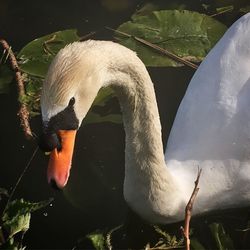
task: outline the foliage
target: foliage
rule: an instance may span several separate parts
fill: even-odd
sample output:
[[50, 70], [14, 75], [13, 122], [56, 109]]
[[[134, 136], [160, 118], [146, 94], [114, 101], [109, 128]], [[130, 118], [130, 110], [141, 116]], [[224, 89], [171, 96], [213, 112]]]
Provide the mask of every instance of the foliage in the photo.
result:
[[[210, 17], [200, 13], [184, 10], [165, 10], [161, 11], [155, 11], [147, 15], [134, 15], [131, 20], [119, 26], [118, 31], [127, 33], [129, 35], [138, 37], [157, 45], [167, 50], [184, 59], [195, 62], [200, 62], [205, 57], [208, 52], [216, 43], [226, 30], [226, 26]], [[138, 55], [147, 66], [181, 66], [182, 64], [171, 59], [160, 53], [142, 45], [132, 37], [128, 37], [117, 33], [116, 38], [119, 42], [137, 52]]]
[[[8, 203], [1, 217], [0, 234], [0, 249], [15, 249], [19, 250], [24, 249], [22, 246], [22, 238], [25, 233], [29, 228], [30, 223], [31, 213], [35, 211], [45, 207], [50, 203], [51, 203], [52, 199], [35, 203], [26, 201], [22, 199], [18, 199], [20, 200], [15, 200]], [[3, 192], [6, 194], [6, 191]], [[1, 189], [2, 191], [5, 189]]]
[[17, 56], [19, 60], [19, 63], [21, 71], [31, 76], [35, 76], [37, 77], [44, 78], [47, 72], [49, 66], [54, 57], [60, 49], [64, 47], [69, 43], [80, 40], [75, 30], [63, 30], [65, 31], [60, 31], [38, 38], [32, 41], [25, 46], [20, 51]]
[[91, 242], [92, 243], [94, 248], [97, 250], [104, 250], [106, 248], [105, 245], [105, 239], [104, 235], [100, 232], [96, 232], [92, 233], [91, 233], [87, 235], [86, 234], [86, 238], [88, 238]]
[[[21, 102], [26, 104], [32, 117], [33, 116], [40, 114], [40, 93], [42, 84], [49, 66], [51, 62], [59, 50], [68, 44], [75, 41], [79, 41], [79, 38], [75, 30], [66, 30], [64, 31], [60, 31], [38, 38], [24, 46], [18, 54], [19, 63], [25, 85], [26, 95], [22, 97]], [[121, 118], [120, 111], [113, 112], [112, 108], [110, 109], [106, 109], [105, 112], [101, 112], [95, 107], [103, 107], [114, 98], [114, 92], [109, 88], [100, 91], [93, 105], [93, 107], [90, 111], [83, 124], [87, 124], [105, 122], [107, 121], [115, 123], [121, 123]], [[0, 80], [0, 94], [8, 91], [9, 82], [13, 79], [13, 75], [9, 68], [5, 65], [1, 65], [0, 71], [1, 75]], [[109, 105], [110, 108], [113, 105]]]
[[106, 122], [110, 122], [120, 124], [122, 121], [121, 112], [120, 114], [120, 109], [116, 110], [113, 108], [118, 106], [118, 103], [115, 103], [116, 97], [115, 99], [114, 91], [109, 87], [100, 90], [91, 108], [83, 122], [83, 124], [99, 123]]
[[[136, 51], [147, 66], [165, 66], [174, 67], [182, 65], [166, 57], [134, 40], [133, 36], [139, 37], [170, 51], [182, 58], [196, 62], [200, 62], [226, 30], [226, 26], [209, 15], [217, 16], [223, 13], [230, 13], [227, 23], [231, 23], [235, 18], [250, 11], [250, 6], [242, 4], [238, 1], [225, 0], [219, 1], [203, 1], [195, 2], [195, 7], [190, 1], [180, 0], [174, 1], [156, 0], [147, 3], [137, 10], [130, 20], [119, 26], [118, 31], [126, 32], [133, 37], [129, 37], [116, 33], [115, 37], [119, 42]], [[21, 101], [28, 105], [32, 116], [40, 114], [40, 89], [49, 65], [58, 51], [66, 45], [75, 41], [80, 41], [76, 30], [63, 30], [35, 39], [21, 49], [17, 56], [24, 81], [26, 94]], [[22, 245], [23, 234], [29, 229], [31, 213], [48, 205], [51, 200], [34, 203], [19, 199], [9, 203], [1, 217], [0, 232], [0, 249], [25, 249]], [[232, 235], [224, 223], [213, 221], [205, 225], [201, 223], [209, 241], [204, 241], [194, 229], [191, 238], [191, 249], [233, 249], [235, 244]], [[119, 109], [113, 108], [118, 106], [112, 90], [107, 88], [100, 91], [84, 122], [86, 124], [105, 122], [121, 123], [121, 117]], [[154, 227], [151, 232], [157, 233], [157, 239], [155, 243], [149, 238], [145, 239], [147, 243], [146, 249], [167, 249], [180, 248], [183, 244], [183, 239], [173, 235], [171, 230]], [[112, 230], [107, 233], [98, 231], [85, 236], [92, 244], [94, 248], [100, 250], [112, 247], [111, 242]], [[3, 58], [7, 55], [3, 53], [0, 63], [0, 94], [9, 92], [9, 84], [13, 79], [13, 73]], [[129, 1], [123, 0], [123, 6], [112, 0], [101, 0], [103, 6], [111, 11], [119, 11], [130, 6]], [[0, 187], [0, 200], [8, 196], [8, 191]], [[193, 228], [198, 228], [192, 222]], [[234, 231], [237, 226], [232, 226]], [[200, 221], [206, 220], [202, 217]], [[141, 248], [146, 246], [142, 244]]]
[[65, 30], [63, 31], [59, 31], [36, 39], [30, 42], [25, 46], [20, 51], [17, 56], [20, 68], [23, 73], [23, 79], [25, 83], [25, 87], [26, 95], [22, 98], [21, 102], [26, 104], [32, 117], [40, 113], [40, 92], [42, 84], [47, 72], [49, 66], [51, 62], [59, 50], [66, 46], [69, 43], [80, 40], [77, 35], [76, 30]]
[[155, 231], [160, 235], [160, 238], [156, 244], [152, 247], [151, 248], [150, 243], [147, 244], [145, 250], [162, 249], [173, 249], [184, 248], [184, 239], [183, 237], [178, 240], [177, 241], [177, 237], [174, 235], [172, 236], [165, 231], [163, 230], [158, 226], [154, 226]]
[[230, 249], [234, 249], [233, 243], [230, 237], [226, 233], [222, 225], [222, 224], [217, 223], [213, 223], [209, 225], [209, 227], [214, 238], [216, 242], [217, 249], [221, 250]]

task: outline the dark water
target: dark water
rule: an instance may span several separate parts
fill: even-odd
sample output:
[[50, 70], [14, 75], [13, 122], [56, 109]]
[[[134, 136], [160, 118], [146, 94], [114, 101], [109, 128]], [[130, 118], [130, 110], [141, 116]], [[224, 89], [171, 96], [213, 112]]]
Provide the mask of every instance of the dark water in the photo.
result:
[[[46, 249], [64, 249], [72, 248], [77, 240], [93, 230], [116, 226], [122, 222], [127, 216], [127, 207], [123, 199], [122, 190], [124, 171], [124, 133], [122, 125], [106, 124], [86, 125], [78, 133], [72, 171], [69, 183], [64, 192], [55, 192], [48, 185], [46, 179], [47, 158], [41, 152], [37, 153], [17, 190], [15, 197], [22, 197], [28, 200], [39, 201], [51, 197], [55, 199], [52, 205], [43, 210], [33, 214], [31, 222], [31, 228], [25, 236], [25, 243], [29, 249], [35, 248]], [[13, 1], [1, 0], [0, 5], [0, 33], [12, 46], [17, 51], [30, 41], [40, 36], [56, 31], [71, 28], [77, 28], [80, 34], [84, 35], [92, 31], [98, 31], [95, 39], [112, 39], [111, 34], [102, 27], [107, 26], [116, 27], [130, 18], [136, 7], [140, 6], [143, 1], [130, 1], [126, 9], [112, 12], [103, 6], [101, 1], [61, 1], [57, 0], [51, 1]], [[1, 158], [0, 187], [12, 188], [36, 146], [35, 143], [26, 141], [19, 126], [19, 121], [16, 115], [18, 108], [15, 88], [13, 85], [10, 95], [1, 95], [0, 104], [1, 121], [0, 126], [0, 140]], [[186, 67], [175, 69], [148, 69], [154, 82], [163, 130], [163, 140], [165, 144], [180, 101], [192, 76], [194, 71]], [[38, 133], [40, 126], [40, 116], [32, 121], [32, 126]]]

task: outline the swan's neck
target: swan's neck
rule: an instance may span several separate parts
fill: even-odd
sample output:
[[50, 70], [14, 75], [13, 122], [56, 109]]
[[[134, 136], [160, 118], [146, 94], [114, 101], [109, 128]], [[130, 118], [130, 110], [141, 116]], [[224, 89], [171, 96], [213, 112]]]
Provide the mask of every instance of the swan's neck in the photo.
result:
[[[126, 200], [133, 209], [143, 217], [149, 221], [162, 223], [181, 220], [179, 212], [182, 200], [178, 186], [173, 179], [168, 169], [165, 164], [161, 133], [161, 128], [155, 94], [152, 82], [144, 65], [134, 52], [118, 44], [112, 42], [102, 41], [87, 41], [82, 43], [74, 43], [59, 52], [52, 64], [49, 71], [45, 86], [43, 89], [44, 94], [43, 97], [43, 114], [44, 120], [49, 119], [52, 115], [57, 113], [67, 106], [71, 97], [74, 96], [76, 101], [74, 109], [77, 118], [81, 121], [85, 116], [100, 88], [110, 85], [115, 90], [123, 112], [123, 117], [126, 136], [125, 169], [124, 195]], [[54, 100], [55, 105], [50, 104], [50, 100]], [[184, 205], [181, 209], [181, 215], [183, 209]]]
[[145, 67], [139, 60], [134, 66], [131, 62], [125, 66], [114, 69], [111, 69], [112, 73], [111, 79], [109, 83], [114, 89], [119, 100], [122, 109], [124, 125], [126, 136], [125, 163], [125, 170], [124, 193], [125, 198], [132, 208], [148, 220], [155, 222], [166, 222], [172, 220], [177, 220], [176, 216], [180, 216], [179, 212], [181, 201], [178, 187], [174, 181], [165, 163], [161, 132], [161, 127], [154, 89], [151, 79]]

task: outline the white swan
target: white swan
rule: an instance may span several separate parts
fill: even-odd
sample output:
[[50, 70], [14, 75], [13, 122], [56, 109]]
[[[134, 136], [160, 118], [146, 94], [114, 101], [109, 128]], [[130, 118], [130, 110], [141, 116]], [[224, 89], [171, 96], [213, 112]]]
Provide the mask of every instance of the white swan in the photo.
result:
[[68, 178], [73, 150], [75, 133], [101, 87], [112, 86], [116, 93], [122, 109], [126, 138], [124, 196], [131, 208], [143, 218], [153, 223], [168, 223], [182, 220], [184, 216], [184, 209], [194, 186], [198, 166], [203, 169], [200, 184], [200, 191], [196, 200], [193, 213], [198, 214], [213, 210], [250, 205], [250, 48], [249, 44], [250, 36], [250, 13], [241, 18], [232, 26], [204, 60], [195, 74], [180, 105], [167, 145], [165, 162], [161, 134], [161, 128], [153, 85], [146, 68], [134, 52], [118, 44], [107, 41], [95, 41], [77, 42], [69, 45], [60, 51], [51, 64], [43, 87], [41, 99], [42, 117], [45, 128], [44, 147], [53, 150], [50, 157], [48, 172], [48, 179], [53, 182], [60, 188], [65, 186]]

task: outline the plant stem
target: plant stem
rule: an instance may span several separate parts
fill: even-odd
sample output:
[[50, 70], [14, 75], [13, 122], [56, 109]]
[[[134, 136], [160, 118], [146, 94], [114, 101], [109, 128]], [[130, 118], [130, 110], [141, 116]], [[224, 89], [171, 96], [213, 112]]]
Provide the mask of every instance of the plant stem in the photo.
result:
[[185, 217], [184, 228], [180, 228], [182, 229], [183, 236], [184, 234], [186, 250], [190, 250], [190, 237], [189, 239], [190, 225], [191, 215], [194, 202], [199, 190], [199, 188], [198, 186], [201, 173], [202, 169], [198, 168], [198, 172], [197, 177], [195, 182], [195, 186], [193, 190], [192, 194], [186, 206], [185, 211]]
[[19, 113], [18, 111], [18, 115], [20, 118], [21, 126], [25, 135], [26, 138], [29, 139], [33, 138], [33, 135], [30, 127], [29, 120], [29, 112], [26, 105], [21, 101], [25, 95], [25, 90], [23, 81], [20, 69], [19, 68], [16, 58], [11, 48], [5, 39], [0, 39], [0, 42], [4, 50], [8, 51], [8, 57], [12, 68], [15, 73], [16, 83], [17, 81], [18, 93], [18, 98], [20, 106]]
[[109, 30], [113, 31], [117, 33], [125, 36], [130, 37], [143, 44], [158, 51], [159, 52], [167, 56], [177, 62], [181, 63], [194, 69], [196, 69], [199, 67], [193, 63], [182, 58], [157, 45], [143, 39], [135, 36], [133, 36], [127, 33], [112, 29], [113, 28], [107, 27], [105, 27]]
[[3, 213], [5, 212], [15, 192], [20, 182], [30, 165], [38, 150], [38, 146], [37, 145], [31, 156], [25, 167], [17, 180], [17, 181], [11, 192], [9, 196], [5, 207]]

